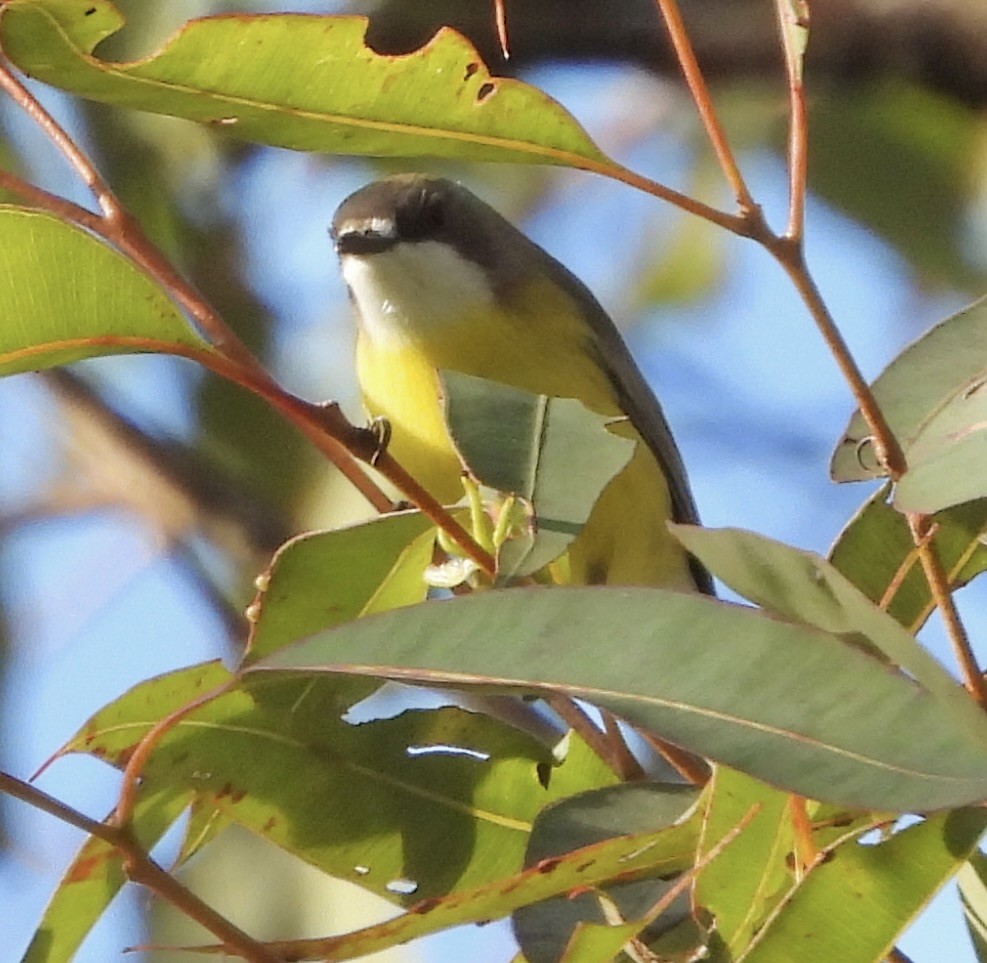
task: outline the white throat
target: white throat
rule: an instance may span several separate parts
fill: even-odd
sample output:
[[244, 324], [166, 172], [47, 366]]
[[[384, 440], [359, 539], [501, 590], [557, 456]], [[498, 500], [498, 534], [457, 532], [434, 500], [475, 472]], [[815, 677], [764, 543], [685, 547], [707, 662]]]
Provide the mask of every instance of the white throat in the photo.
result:
[[413, 342], [427, 337], [441, 327], [460, 323], [464, 316], [493, 303], [494, 295], [483, 267], [462, 257], [449, 245], [434, 241], [401, 242], [390, 250], [363, 256], [348, 254], [341, 257], [341, 270], [355, 301], [362, 330], [377, 344]]

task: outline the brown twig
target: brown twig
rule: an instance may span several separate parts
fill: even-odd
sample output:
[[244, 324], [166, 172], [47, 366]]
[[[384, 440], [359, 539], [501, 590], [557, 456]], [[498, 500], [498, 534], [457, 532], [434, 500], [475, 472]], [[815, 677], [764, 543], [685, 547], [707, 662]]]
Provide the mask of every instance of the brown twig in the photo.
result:
[[967, 690], [983, 709], [987, 709], [987, 685], [972, 650], [967, 633], [959, 617], [958, 611], [934, 543], [935, 525], [927, 515], [906, 514], [908, 523], [930, 591], [940, 612]]
[[[870, 432], [876, 456], [892, 482], [898, 481], [908, 469], [904, 453], [825, 303], [805, 262], [803, 245], [807, 163], [807, 122], [802, 72], [802, 52], [797, 45], [797, 32], [808, 27], [808, 5], [800, 0], [775, 0], [787, 72], [790, 108], [789, 149], [789, 218], [785, 236], [772, 231], [747, 189], [713, 109], [709, 94], [681, 19], [676, 0], [655, 0], [663, 15], [681, 67], [721, 167], [736, 195], [741, 214], [732, 217], [708, 210], [692, 212], [762, 245], [783, 268], [809, 311], [851, 391]], [[956, 609], [929, 530], [931, 520], [926, 516], [908, 515], [908, 522], [931, 592], [941, 613], [966, 685], [977, 702], [987, 709], [987, 685], [972, 653], [967, 634]], [[609, 175], [666, 200], [667, 190], [657, 191], [643, 180], [633, 180], [619, 173]], [[676, 198], [677, 206], [690, 210]]]
[[681, 69], [722, 171], [732, 189], [741, 212], [746, 213], [756, 206], [743, 177], [715, 111], [702, 71], [697, 60], [678, 7], [676, 0], [656, 0], [668, 30]]
[[886, 957], [887, 963], [913, 963], [910, 957], [907, 955], [897, 947], [893, 947]]
[[206, 904], [153, 861], [128, 828], [93, 820], [33, 786], [6, 773], [0, 772], [0, 791], [19, 799], [112, 846], [120, 853], [125, 871], [129, 879], [150, 889], [212, 933], [228, 951], [254, 963], [284, 963], [281, 959]]
[[785, 238], [777, 238], [764, 244], [789, 277], [810, 313], [851, 390], [855, 401], [872, 434], [878, 459], [892, 480], [896, 481], [904, 474], [906, 463], [902, 450], [874, 396], [840, 332], [805, 263], [801, 245]]
[[609, 160], [596, 162], [577, 157], [573, 162], [574, 167], [601, 175], [625, 184], [664, 201], [680, 209], [703, 219], [741, 237], [751, 237], [753, 228], [748, 212], [741, 215], [726, 213]]
[[607, 736], [572, 698], [560, 693], [544, 694], [545, 702], [562, 720], [568, 727], [578, 734], [596, 755], [622, 780], [626, 780], [622, 753], [616, 751]]
[[605, 736], [611, 748], [612, 756], [620, 767], [622, 781], [634, 781], [646, 778], [646, 773], [628, 746], [616, 716], [607, 709], [599, 708]]
[[710, 779], [710, 768], [708, 763], [700, 757], [679, 748], [647, 730], [639, 729], [638, 733], [651, 747], [661, 757], [686, 780], [694, 785], [700, 786], [705, 784]]

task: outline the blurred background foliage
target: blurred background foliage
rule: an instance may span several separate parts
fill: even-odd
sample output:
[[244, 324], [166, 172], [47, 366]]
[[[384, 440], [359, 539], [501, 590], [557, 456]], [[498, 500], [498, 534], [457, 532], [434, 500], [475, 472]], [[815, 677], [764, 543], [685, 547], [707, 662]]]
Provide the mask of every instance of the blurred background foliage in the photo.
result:
[[[368, 509], [303, 441], [253, 397], [182, 362], [158, 358], [120, 358], [77, 365], [73, 376], [22, 376], [0, 383], [0, 632], [5, 660], [0, 762], [19, 774], [30, 772], [98, 706], [140, 679], [183, 663], [238, 651], [254, 577], [278, 543], [295, 532], [366, 517]], [[785, 345], [767, 316], [781, 313], [789, 329], [809, 327], [778, 272], [734, 238], [619, 187], [566, 171], [443, 164], [441, 170], [467, 181], [585, 278], [624, 329], [649, 378], [658, 372], [708, 522], [749, 525], [823, 551], [864, 491], [829, 492], [824, 457], [852, 406], [812, 336]], [[824, 290], [871, 375], [922, 328], [983, 292], [987, 273], [987, 13], [981, 0], [943, 4], [833, 0], [817, 4], [809, 57], [810, 183], [809, 255], [819, 262]], [[352, 331], [325, 228], [337, 202], [367, 179], [402, 166], [302, 155], [244, 144], [185, 122], [50, 97], [44, 98], [79, 138], [130, 210], [287, 387], [310, 399], [336, 398], [360, 421], [351, 368]], [[652, 0], [506, 0], [511, 60], [499, 54], [490, 3], [292, 3], [291, 10], [371, 13], [370, 43], [384, 51], [410, 51], [443, 22], [456, 23], [479, 45], [491, 69], [543, 85], [584, 123], [603, 148], [627, 165], [726, 208], [731, 203], [669, 58]], [[786, 104], [771, 4], [764, 0], [682, 0], [732, 143], [775, 224], [784, 217]], [[0, 856], [0, 902], [19, 898], [19, 911], [1, 914], [0, 934], [25, 944], [56, 877], [78, 842], [68, 831], [0, 804], [7, 842]], [[283, 867], [253, 842], [193, 868], [210, 892], [224, 892], [231, 878], [257, 877], [248, 916], [273, 934], [331, 928], [317, 885], [283, 882]], [[278, 2], [119, 1], [128, 25], [97, 51], [106, 59], [132, 59], [152, 50], [189, 17], [233, 11], [277, 12]], [[0, 108], [0, 161], [52, 190], [88, 202], [43, 140], [7, 103]], [[112, 802], [113, 776], [71, 764], [44, 787], [97, 815]], [[140, 940], [144, 903], [132, 894], [105, 936], [109, 948]], [[480, 959], [508, 958], [509, 940], [493, 927]], [[462, 959], [447, 938], [420, 958]], [[167, 928], [149, 938], [161, 942], [198, 939]], [[277, 889], [284, 897], [268, 922], [259, 923]], [[296, 916], [306, 897], [316, 906], [305, 925]], [[774, 356], [775, 369], [753, 367], [753, 357]], [[782, 504], [796, 520], [774, 521]], [[87, 959], [111, 958], [97, 947]]]

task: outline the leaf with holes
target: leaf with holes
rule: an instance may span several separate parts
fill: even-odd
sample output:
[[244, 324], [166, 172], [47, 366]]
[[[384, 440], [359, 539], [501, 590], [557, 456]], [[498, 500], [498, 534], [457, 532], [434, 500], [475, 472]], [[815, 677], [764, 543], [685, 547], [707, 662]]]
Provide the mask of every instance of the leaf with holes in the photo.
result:
[[209, 692], [213, 695], [175, 723], [156, 747], [143, 771], [143, 784], [163, 791], [194, 791], [203, 807], [213, 806], [222, 817], [241, 824], [310, 864], [400, 904], [480, 885], [519, 870], [533, 817], [545, 804], [572, 792], [600, 785], [600, 767], [574, 757], [555, 767], [550, 751], [534, 739], [490, 719], [455, 708], [408, 711], [395, 718], [352, 725], [342, 715], [366, 689], [365, 679], [254, 674], [242, 686], [218, 664], [211, 663], [180, 670], [140, 684], [92, 717], [60, 753], [85, 752], [122, 767], [154, 723]]
[[24, 73], [69, 92], [105, 103], [172, 115], [208, 124], [246, 140], [299, 150], [396, 157], [466, 157], [472, 160], [596, 167], [609, 163], [579, 125], [554, 99], [521, 81], [491, 76], [468, 40], [446, 27], [420, 50], [401, 56], [379, 55], [365, 45], [366, 17], [289, 14], [216, 16], [190, 21], [155, 54], [129, 64], [102, 61], [91, 54], [97, 42], [120, 28], [122, 17], [107, 0], [12, 0], [0, 11], [0, 48]]
[[264, 587], [255, 600], [257, 619], [252, 625], [246, 661], [253, 661], [293, 641], [371, 611], [384, 610], [423, 601], [427, 591], [423, 568], [431, 562], [435, 526], [421, 513], [416, 511], [393, 514], [336, 530], [307, 533], [290, 540], [276, 552], [264, 577]]

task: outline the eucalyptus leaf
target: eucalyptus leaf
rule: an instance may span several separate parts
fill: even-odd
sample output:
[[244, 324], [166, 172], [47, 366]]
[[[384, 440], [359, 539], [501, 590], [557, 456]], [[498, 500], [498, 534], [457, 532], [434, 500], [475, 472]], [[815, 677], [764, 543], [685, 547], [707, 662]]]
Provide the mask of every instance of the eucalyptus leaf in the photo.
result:
[[[948, 402], [979, 384], [987, 369], [987, 298], [983, 298], [936, 325], [907, 347], [889, 364], [872, 386], [872, 391], [891, 429], [908, 456], [909, 451], [930, 418]], [[853, 416], [833, 456], [831, 471], [836, 481], [854, 481], [883, 476], [883, 470], [874, 458], [869, 429], [858, 410]]]
[[[641, 783], [608, 787], [570, 797], [545, 808], [536, 818], [525, 855], [525, 865], [530, 867], [552, 857], [617, 836], [654, 831], [678, 823], [694, 808], [701, 792], [693, 786], [657, 783]], [[606, 923], [595, 892], [539, 902], [516, 911], [512, 919], [514, 933], [528, 963], [554, 963], [561, 958], [579, 923]], [[642, 918], [670, 887], [666, 874], [664, 878], [626, 882], [606, 887], [606, 897], [613, 902], [623, 919]], [[689, 910], [687, 896], [673, 904], [673, 909], [659, 918], [666, 928], [686, 917]]]
[[958, 870], [957, 881], [965, 919], [973, 946], [979, 963], [987, 963], [987, 858], [979, 849], [970, 854], [969, 860]]
[[108, 0], [12, 0], [0, 10], [0, 47], [8, 58], [30, 76], [87, 99], [205, 122], [241, 139], [300, 150], [376, 156], [461, 157], [477, 160], [581, 166], [606, 164], [607, 160], [572, 116], [546, 94], [518, 80], [491, 76], [470, 42], [446, 27], [417, 52], [396, 56], [378, 54], [364, 44], [367, 17], [288, 14], [214, 16], [190, 21], [157, 52], [131, 63], [104, 62], [92, 55], [97, 42], [119, 29], [123, 19]]
[[158, 352], [200, 357], [212, 351], [159, 287], [126, 258], [84, 230], [45, 212], [0, 204], [0, 376], [36, 370], [108, 354]]
[[500, 576], [524, 576], [537, 571], [563, 553], [589, 517], [598, 496], [615, 475], [626, 466], [634, 451], [634, 443], [610, 433], [605, 426], [614, 419], [589, 411], [580, 401], [536, 395], [499, 383], [451, 371], [441, 372], [445, 402], [445, 414], [454, 443], [471, 472], [486, 486], [521, 497], [535, 508], [535, 529], [532, 535], [512, 539], [503, 546], [499, 560]]
[[458, 686], [479, 685], [532, 693], [558, 690], [604, 707], [684, 748], [805, 796], [850, 806], [897, 811], [922, 811], [979, 802], [987, 797], [987, 722], [980, 723], [839, 634], [778, 619], [701, 596], [658, 589], [585, 587], [494, 591], [368, 617], [280, 650], [250, 671], [328, 672]]

